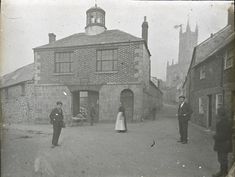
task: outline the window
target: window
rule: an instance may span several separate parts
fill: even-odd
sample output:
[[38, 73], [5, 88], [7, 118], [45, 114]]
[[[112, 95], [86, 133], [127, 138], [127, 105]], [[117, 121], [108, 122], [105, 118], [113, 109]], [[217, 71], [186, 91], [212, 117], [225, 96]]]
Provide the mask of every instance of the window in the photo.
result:
[[21, 84], [21, 96], [25, 96], [25, 84]]
[[234, 48], [230, 48], [226, 51], [225, 56], [224, 69], [227, 69], [233, 66], [234, 54]]
[[5, 95], [5, 99], [8, 99], [9, 97], [8, 88], [6, 88], [4, 89]]
[[55, 73], [71, 73], [72, 71], [72, 67], [73, 59], [72, 54], [73, 56], [73, 52], [57, 52], [59, 53], [55, 53]]
[[199, 114], [204, 114], [203, 103], [203, 102], [202, 98], [199, 98], [199, 103], [198, 101], [199, 105]]
[[216, 94], [216, 115], [218, 112], [218, 110], [221, 106], [222, 108], [223, 102], [223, 95], [221, 94]]
[[97, 50], [97, 58], [96, 69], [98, 72], [105, 71], [116, 71], [117, 69], [117, 49], [113, 49], [111, 50]]
[[200, 79], [204, 79], [206, 76], [205, 66], [202, 66], [200, 69]]

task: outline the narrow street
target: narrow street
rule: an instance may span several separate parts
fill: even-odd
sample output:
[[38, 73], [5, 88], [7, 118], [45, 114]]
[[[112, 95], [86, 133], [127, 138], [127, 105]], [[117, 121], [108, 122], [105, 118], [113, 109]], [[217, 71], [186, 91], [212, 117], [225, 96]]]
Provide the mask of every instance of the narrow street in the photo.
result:
[[[93, 126], [86, 125], [74, 127], [68, 127], [62, 130], [60, 141], [61, 146], [52, 149], [50, 148], [51, 142], [52, 129], [50, 125], [9, 125], [4, 128], [2, 156], [2, 176], [5, 177], [93, 177], [209, 177], [217, 170], [218, 166], [215, 152], [213, 152], [213, 146], [212, 133], [194, 125], [189, 124], [189, 144], [185, 145], [177, 143], [178, 137], [178, 124], [175, 115], [176, 111], [175, 107], [166, 105], [158, 115], [155, 121], [147, 121], [139, 123], [128, 124], [128, 133], [116, 133], [114, 130], [114, 125], [109, 123], [97, 124]], [[154, 141], [156, 144], [151, 147]]]

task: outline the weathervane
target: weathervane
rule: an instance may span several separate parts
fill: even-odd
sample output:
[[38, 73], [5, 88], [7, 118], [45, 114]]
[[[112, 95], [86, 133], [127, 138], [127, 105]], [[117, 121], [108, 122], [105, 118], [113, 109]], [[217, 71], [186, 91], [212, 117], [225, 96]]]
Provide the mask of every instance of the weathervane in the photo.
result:
[[177, 29], [180, 27], [182, 30], [182, 24], [178, 24], [180, 25], [175, 25], [174, 28]]

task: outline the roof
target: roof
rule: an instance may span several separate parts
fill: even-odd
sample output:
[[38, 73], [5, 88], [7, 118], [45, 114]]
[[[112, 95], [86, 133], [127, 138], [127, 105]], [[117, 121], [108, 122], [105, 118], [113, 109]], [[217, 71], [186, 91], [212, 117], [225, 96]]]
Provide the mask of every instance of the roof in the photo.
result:
[[5, 75], [1, 77], [1, 79], [0, 88], [7, 87], [20, 83], [28, 81], [33, 80], [34, 74], [34, 63], [31, 63], [31, 64], [24, 66], [20, 68], [15, 71]]
[[151, 80], [150, 81], [150, 85], [151, 85], [156, 89], [162, 94], [163, 94], [159, 87]]
[[214, 35], [212, 38], [209, 38], [204, 41], [194, 48], [192, 56], [192, 58], [187, 74], [186, 78], [183, 84], [183, 88], [184, 87], [188, 78], [188, 75], [191, 68], [201, 63], [206, 60], [211, 56], [221, 49], [234, 40], [235, 36], [235, 32], [233, 30], [232, 32], [231, 26], [226, 26], [215, 34]]
[[35, 49], [55, 48], [60, 47], [82, 46], [89, 45], [105, 44], [112, 43], [130, 42], [140, 41], [144, 41], [144, 39], [140, 38], [119, 30], [107, 30], [102, 33], [95, 35], [88, 35], [85, 33], [77, 33], [67, 37], [61, 39], [54, 42], [50, 44], [48, 44], [34, 48]]
[[206, 40], [195, 47], [195, 58], [194, 65], [196, 65], [201, 62], [208, 58], [209, 56], [223, 46], [224, 46], [224, 44], [229, 42], [233, 37], [234, 39], [234, 33], [231, 28], [231, 26], [227, 26], [225, 27], [216, 33], [211, 36], [210, 38], [206, 39]]

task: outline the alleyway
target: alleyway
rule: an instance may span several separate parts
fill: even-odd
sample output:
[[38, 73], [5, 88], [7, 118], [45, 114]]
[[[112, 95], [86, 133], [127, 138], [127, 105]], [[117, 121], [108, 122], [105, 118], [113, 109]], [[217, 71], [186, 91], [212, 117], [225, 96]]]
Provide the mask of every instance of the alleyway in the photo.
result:
[[[212, 133], [193, 125], [189, 126], [189, 144], [185, 145], [177, 143], [178, 138], [177, 121], [175, 114], [175, 108], [171, 106], [165, 106], [162, 112], [158, 114], [156, 121], [149, 121], [138, 123], [128, 124], [128, 133], [120, 134], [114, 132], [114, 125], [110, 124], [97, 124], [92, 127], [87, 125], [75, 127], [68, 127], [63, 129], [60, 141], [61, 146], [54, 149], [50, 148], [52, 130], [49, 125], [33, 125], [29, 126], [23, 125], [10, 125], [4, 131], [4, 138], [2, 154], [2, 177], [30, 177], [34, 176], [67, 177], [159, 177], [210, 177], [212, 173], [216, 171], [217, 166], [216, 155], [212, 149], [213, 144], [212, 137]], [[157, 143], [151, 148], [154, 140]]]

